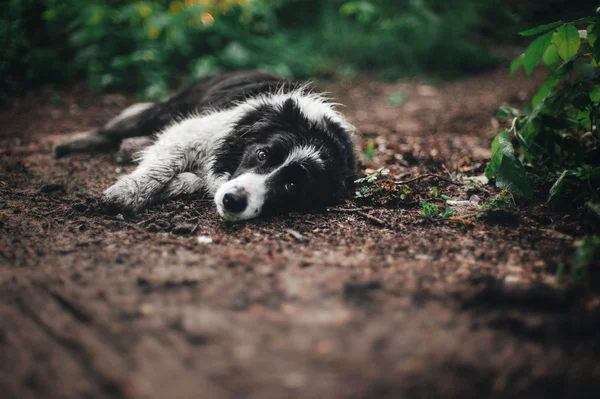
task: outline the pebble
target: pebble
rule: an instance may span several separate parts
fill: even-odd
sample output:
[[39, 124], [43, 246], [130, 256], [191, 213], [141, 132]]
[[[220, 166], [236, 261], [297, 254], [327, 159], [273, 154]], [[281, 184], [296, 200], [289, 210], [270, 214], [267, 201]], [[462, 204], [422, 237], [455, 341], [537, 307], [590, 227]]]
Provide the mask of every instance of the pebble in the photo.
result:
[[213, 243], [212, 237], [204, 235], [201, 235], [197, 237], [197, 240], [199, 244], [203, 244], [204, 245]]

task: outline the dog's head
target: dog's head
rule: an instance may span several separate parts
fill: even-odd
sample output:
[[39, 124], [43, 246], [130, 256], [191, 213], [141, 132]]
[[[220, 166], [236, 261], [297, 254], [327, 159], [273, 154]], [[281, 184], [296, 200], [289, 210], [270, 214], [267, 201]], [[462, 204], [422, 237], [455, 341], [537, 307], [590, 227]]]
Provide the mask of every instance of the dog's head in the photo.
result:
[[215, 200], [219, 214], [226, 220], [236, 221], [250, 219], [260, 215], [316, 209], [341, 202], [352, 189], [356, 174], [354, 150], [352, 140], [353, 128], [320, 97], [300, 92], [285, 95], [281, 94], [253, 101], [245, 105], [247, 109], [218, 150], [213, 168], [216, 175], [229, 176], [229, 180], [219, 187], [215, 195]]

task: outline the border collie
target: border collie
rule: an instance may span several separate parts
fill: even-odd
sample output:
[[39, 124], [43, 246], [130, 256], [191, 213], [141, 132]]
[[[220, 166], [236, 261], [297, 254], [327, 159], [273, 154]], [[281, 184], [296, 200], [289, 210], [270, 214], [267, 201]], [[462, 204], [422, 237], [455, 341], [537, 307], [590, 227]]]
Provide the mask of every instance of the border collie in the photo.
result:
[[59, 157], [72, 152], [110, 151], [133, 144], [150, 145], [137, 154], [138, 167], [130, 174], [122, 177], [104, 192], [103, 203], [108, 207], [126, 212], [137, 212], [148, 206], [180, 195], [201, 194], [213, 197], [219, 214], [226, 220], [239, 221], [254, 218], [260, 215], [317, 209], [340, 202], [351, 192], [356, 175], [353, 136], [355, 130], [323, 95], [313, 92], [309, 85], [295, 83], [267, 73], [249, 71], [232, 73], [197, 83], [162, 102], [135, 104], [95, 131], [72, 136], [55, 147], [55, 155]]

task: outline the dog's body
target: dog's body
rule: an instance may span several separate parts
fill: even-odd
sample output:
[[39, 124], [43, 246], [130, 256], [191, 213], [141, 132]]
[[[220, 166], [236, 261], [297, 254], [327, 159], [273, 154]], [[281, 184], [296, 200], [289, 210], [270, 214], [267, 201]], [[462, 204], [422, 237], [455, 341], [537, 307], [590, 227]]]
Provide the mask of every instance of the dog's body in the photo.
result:
[[126, 110], [103, 127], [90, 134], [75, 136], [66, 143], [57, 145], [55, 154], [59, 157], [70, 152], [116, 150], [123, 139], [139, 136], [150, 136], [159, 132], [151, 145], [141, 152], [137, 169], [129, 175], [124, 176], [104, 193], [104, 202], [121, 210], [136, 212], [148, 205], [184, 194], [203, 193], [214, 197], [219, 214], [227, 220], [245, 220], [265, 213], [295, 211], [322, 207], [339, 202], [347, 195], [355, 178], [355, 160], [352, 139], [354, 129], [322, 96], [312, 93], [308, 88], [267, 73], [255, 72], [237, 72], [197, 84], [176, 94], [164, 102], [137, 104]]

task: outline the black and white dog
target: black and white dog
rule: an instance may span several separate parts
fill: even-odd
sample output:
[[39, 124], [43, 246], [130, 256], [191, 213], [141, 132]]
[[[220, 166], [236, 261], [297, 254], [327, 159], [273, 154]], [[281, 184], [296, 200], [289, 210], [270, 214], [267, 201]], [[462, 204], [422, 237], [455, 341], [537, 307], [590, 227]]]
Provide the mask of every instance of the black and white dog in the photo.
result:
[[213, 197], [219, 214], [226, 220], [239, 221], [270, 213], [280, 213], [320, 208], [341, 202], [352, 189], [356, 174], [353, 138], [355, 128], [345, 120], [323, 96], [312, 91], [308, 85], [301, 85], [264, 72], [236, 72], [198, 83], [161, 102], [135, 104], [94, 132], [75, 135], [54, 147], [57, 158], [72, 152], [87, 152], [115, 150], [133, 140], [128, 138], [143, 136], [147, 147], [138, 154], [139, 165], [131, 174], [121, 177], [118, 182], [104, 192], [103, 203], [123, 211], [136, 212], [147, 206], [179, 195], [199, 193]]

